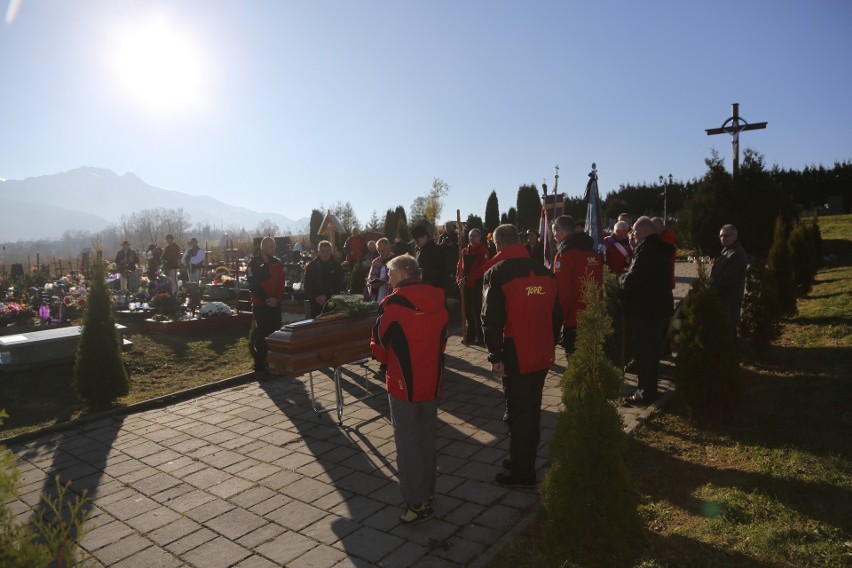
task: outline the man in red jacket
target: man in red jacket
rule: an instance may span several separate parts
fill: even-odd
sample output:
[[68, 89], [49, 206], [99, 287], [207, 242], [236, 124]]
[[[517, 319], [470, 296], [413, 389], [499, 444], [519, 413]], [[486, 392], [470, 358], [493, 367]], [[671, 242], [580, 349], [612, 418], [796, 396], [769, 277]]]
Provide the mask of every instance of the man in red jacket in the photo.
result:
[[456, 280], [459, 286], [463, 288], [465, 307], [465, 315], [467, 327], [467, 335], [464, 339], [464, 343], [468, 345], [473, 344], [484, 346], [484, 339], [481, 322], [482, 300], [482, 281], [488, 256], [488, 249], [482, 242], [480, 229], [472, 229], [469, 233], [469, 243], [463, 250], [456, 269]]
[[493, 373], [502, 379], [506, 397], [506, 412], [510, 433], [510, 458], [502, 463], [506, 471], [497, 474], [495, 481], [502, 485], [521, 487], [535, 487], [537, 483], [535, 462], [540, 436], [540, 419], [543, 384], [546, 376], [555, 359], [555, 345], [559, 339], [562, 322], [562, 311], [558, 300], [557, 283], [553, 274], [542, 264], [530, 258], [513, 225], [504, 224], [495, 229], [494, 238], [500, 260], [487, 271], [484, 277], [484, 296], [482, 323]]
[[261, 242], [259, 254], [253, 257], [249, 263], [247, 270], [247, 278], [251, 294], [252, 308], [256, 328], [251, 350], [254, 358], [254, 369], [258, 379], [263, 380], [267, 378], [266, 374], [268, 347], [266, 343], [266, 337], [280, 328], [282, 311], [280, 303], [285, 293], [286, 287], [285, 274], [282, 262], [273, 255], [277, 244], [272, 237], [265, 237]]
[[597, 286], [602, 290], [603, 274], [603, 264], [599, 255], [593, 251], [594, 241], [588, 234], [576, 232], [573, 218], [564, 214], [554, 221], [553, 228], [558, 244], [557, 253], [554, 259], [553, 268], [558, 284], [559, 299], [563, 315], [562, 345], [568, 357], [575, 351], [577, 324], [577, 314], [586, 307], [581, 300], [583, 285], [588, 278], [592, 278]]
[[604, 238], [605, 254], [605, 262], [610, 271], [617, 277], [626, 272], [633, 257], [633, 249], [631, 245], [629, 236], [630, 226], [626, 221], [619, 221], [614, 225], [612, 235], [609, 235]]
[[424, 282], [420, 277], [420, 270], [416, 259], [408, 254], [395, 257], [388, 262], [389, 282], [394, 291], [382, 300], [371, 338], [371, 349], [376, 359], [386, 367], [386, 384], [397, 452], [397, 467], [401, 494], [407, 505], [406, 509], [399, 519], [402, 524], [412, 524], [433, 516], [431, 503], [434, 496], [437, 467], [436, 460], [436, 433], [438, 400], [442, 383], [448, 319], [444, 290]]

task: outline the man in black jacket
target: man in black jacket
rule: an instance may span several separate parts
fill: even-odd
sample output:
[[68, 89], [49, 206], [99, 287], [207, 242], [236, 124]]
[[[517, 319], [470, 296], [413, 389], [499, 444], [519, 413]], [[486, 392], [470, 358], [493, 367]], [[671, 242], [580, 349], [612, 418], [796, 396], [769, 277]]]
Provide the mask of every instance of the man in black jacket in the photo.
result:
[[720, 230], [719, 236], [723, 249], [713, 263], [710, 275], [710, 283], [716, 291], [730, 315], [734, 335], [739, 324], [743, 299], [748, 261], [746, 251], [738, 240], [738, 231], [734, 225], [726, 224]]
[[622, 297], [626, 313], [632, 318], [635, 356], [638, 379], [638, 389], [625, 401], [635, 404], [649, 405], [656, 399], [659, 373], [660, 343], [673, 311], [673, 298], [671, 286], [671, 262], [673, 246], [661, 240], [651, 219], [647, 217], [640, 217], [633, 226], [633, 236], [637, 244], [634, 259], [628, 271], [621, 278]]
[[416, 258], [421, 271], [423, 281], [443, 289], [449, 276], [445, 273], [445, 258], [440, 246], [432, 239], [428, 229], [425, 225], [416, 225], [411, 230], [411, 234], [417, 249]]
[[339, 262], [332, 257], [332, 244], [325, 240], [318, 243], [318, 256], [307, 264], [305, 271], [305, 290], [311, 306], [311, 318], [315, 318], [320, 315], [325, 304], [333, 295], [340, 294], [343, 289], [343, 269]]

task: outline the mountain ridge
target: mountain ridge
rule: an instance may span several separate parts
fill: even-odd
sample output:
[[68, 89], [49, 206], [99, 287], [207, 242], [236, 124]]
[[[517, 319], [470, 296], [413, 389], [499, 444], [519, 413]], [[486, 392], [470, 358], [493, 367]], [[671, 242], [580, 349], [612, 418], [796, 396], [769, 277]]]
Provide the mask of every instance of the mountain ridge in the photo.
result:
[[[284, 233], [298, 232], [307, 226], [309, 218], [294, 220], [280, 214], [231, 205], [209, 196], [195, 196], [149, 184], [132, 172], [119, 175], [107, 168], [84, 166], [69, 171], [26, 178], [22, 180], [0, 178], [0, 208], [3, 212], [4, 221], [0, 226], [0, 242], [36, 240], [58, 238], [66, 231], [86, 230], [95, 233], [117, 223], [122, 216], [129, 216], [141, 210], [158, 208], [181, 209], [188, 215], [192, 225], [205, 224], [226, 229], [237, 228], [252, 229], [266, 219], [274, 221]], [[228, 226], [220, 225], [226, 219]]]

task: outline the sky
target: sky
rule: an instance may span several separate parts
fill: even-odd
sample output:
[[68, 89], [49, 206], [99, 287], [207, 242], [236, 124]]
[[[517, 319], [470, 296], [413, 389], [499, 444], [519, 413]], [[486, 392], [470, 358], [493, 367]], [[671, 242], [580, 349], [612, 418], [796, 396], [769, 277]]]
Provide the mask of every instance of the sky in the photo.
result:
[[582, 195], [592, 162], [596, 162], [602, 195], [624, 184], [654, 182], [662, 175], [685, 181], [701, 177], [713, 149], [731, 166], [730, 136], [707, 136], [704, 129], [722, 127], [736, 101], [747, 122], [768, 122], [767, 129], [742, 133], [740, 146], [763, 153], [767, 164], [794, 169], [852, 159], [852, 3], [847, 0], [719, 0], [712, 2], [600, 0], [594, 2], [473, 0], [388, 1], [291, 0], [81, 0], [73, 1], [0, 0], [4, 18], [0, 24], [0, 178], [21, 179], [89, 166], [133, 173], [153, 185], [299, 219], [322, 205], [350, 201], [361, 223], [429, 192], [435, 177], [450, 185], [441, 220], [484, 214], [487, 195], [496, 190], [502, 212], [515, 205], [518, 186], [552, 181], [559, 165], [559, 190], [570, 196]]

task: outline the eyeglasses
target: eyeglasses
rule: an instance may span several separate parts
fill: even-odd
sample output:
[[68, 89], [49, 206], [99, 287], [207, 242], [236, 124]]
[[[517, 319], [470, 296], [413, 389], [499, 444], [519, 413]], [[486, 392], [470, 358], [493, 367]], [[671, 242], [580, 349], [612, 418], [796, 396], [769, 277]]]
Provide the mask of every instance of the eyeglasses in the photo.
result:
[[720, 233], [719, 237], [721, 238], [725, 238], [733, 236], [733, 234]]

